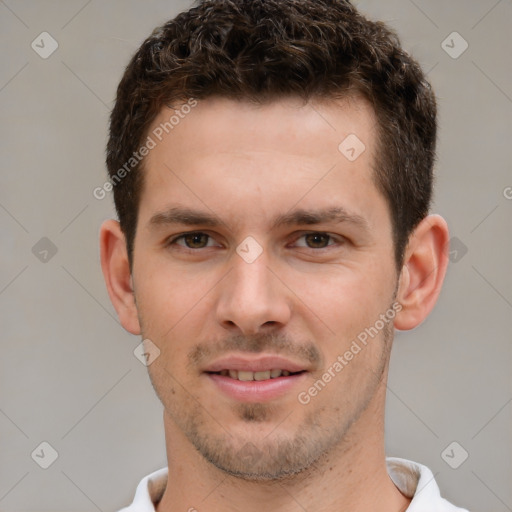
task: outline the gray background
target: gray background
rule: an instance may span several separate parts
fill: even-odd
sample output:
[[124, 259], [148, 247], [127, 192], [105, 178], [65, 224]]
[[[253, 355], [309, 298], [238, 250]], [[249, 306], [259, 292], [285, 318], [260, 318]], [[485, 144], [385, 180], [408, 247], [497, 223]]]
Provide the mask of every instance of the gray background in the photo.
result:
[[[0, 39], [2, 46], [0, 77], [1, 156], [0, 219], [2, 247], [0, 265], [0, 302], [2, 337], [0, 365], [0, 511], [112, 511], [131, 501], [137, 483], [145, 474], [166, 465], [161, 407], [154, 394], [144, 367], [132, 353], [140, 340], [122, 330], [107, 296], [99, 266], [98, 237], [100, 222], [114, 215], [110, 196], [100, 202], [91, 192], [105, 181], [104, 151], [108, 117], [118, 82], [128, 59], [151, 30], [190, 5], [190, 1], [0, 0]], [[448, 220], [455, 247], [441, 299], [429, 319], [413, 332], [397, 334], [392, 360], [387, 407], [387, 454], [417, 460], [431, 467], [445, 496], [457, 504], [483, 512], [512, 511], [512, 388], [511, 384], [512, 248], [512, 174], [511, 164], [512, 106], [512, 1], [368, 0], [355, 3], [370, 17], [386, 21], [399, 32], [405, 48], [417, 58], [428, 73], [439, 100], [440, 122], [437, 192], [434, 210]], [[60, 46], [47, 60], [40, 57], [30, 45], [45, 30]], [[470, 46], [458, 59], [448, 55], [461, 49], [462, 40], [446, 37], [456, 30]], [[39, 446], [46, 440], [59, 456], [46, 470], [39, 465], [51, 462], [51, 449]]]

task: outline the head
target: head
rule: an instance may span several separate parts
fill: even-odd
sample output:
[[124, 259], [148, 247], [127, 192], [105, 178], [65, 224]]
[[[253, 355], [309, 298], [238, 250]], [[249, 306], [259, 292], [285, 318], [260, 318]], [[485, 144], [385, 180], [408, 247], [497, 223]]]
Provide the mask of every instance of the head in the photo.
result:
[[[119, 85], [115, 106], [112, 112], [106, 162], [113, 186], [115, 204], [132, 262], [139, 203], [144, 186], [144, 160], [132, 159], [145, 144], [155, 118], [167, 104], [178, 108], [191, 100], [202, 100], [217, 96], [260, 103], [294, 95], [307, 101], [312, 98], [345, 98], [359, 94], [368, 101], [375, 114], [378, 158], [372, 164], [372, 178], [387, 201], [392, 220], [397, 268], [401, 267], [405, 246], [412, 231], [428, 213], [431, 200], [436, 139], [436, 100], [430, 85], [418, 64], [401, 48], [398, 36], [381, 22], [369, 21], [347, 1], [335, 0], [304, 1], [254, 1], [217, 0], [205, 1], [153, 31], [132, 58]], [[119, 178], [119, 169], [130, 169]]]
[[[148, 350], [160, 354], [149, 367], [152, 383], [164, 406], [168, 432], [182, 437], [215, 467], [244, 478], [278, 478], [302, 472], [356, 433], [365, 435], [382, 422], [386, 374], [394, 328], [411, 329], [426, 317], [436, 301], [446, 268], [447, 225], [438, 216], [429, 216], [436, 137], [436, 107], [434, 95], [418, 64], [401, 47], [397, 36], [381, 23], [367, 20], [347, 1], [256, 0], [252, 1], [215, 0], [202, 2], [155, 30], [131, 59], [120, 83], [111, 119], [107, 158], [119, 223], [106, 223], [102, 230], [102, 263], [109, 291], [124, 328], [147, 339]], [[297, 375], [283, 380], [283, 392], [256, 399], [234, 393], [224, 371], [264, 366], [259, 377], [267, 381], [266, 366], [289, 365]]]

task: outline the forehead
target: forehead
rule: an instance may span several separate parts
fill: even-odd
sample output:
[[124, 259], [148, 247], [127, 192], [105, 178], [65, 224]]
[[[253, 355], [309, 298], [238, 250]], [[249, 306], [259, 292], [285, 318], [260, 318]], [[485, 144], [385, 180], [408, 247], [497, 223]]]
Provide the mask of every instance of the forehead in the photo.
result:
[[[273, 151], [278, 150], [299, 155], [312, 156], [338, 151], [339, 144], [350, 134], [355, 135], [365, 144], [367, 161], [373, 149], [375, 121], [374, 111], [368, 102], [360, 96], [352, 95], [342, 99], [312, 99], [307, 102], [299, 98], [285, 97], [259, 104], [243, 100], [237, 101], [225, 98], [214, 97], [199, 101], [194, 108], [178, 104], [173, 108], [164, 107], [152, 123], [150, 133], [159, 145], [175, 151], [174, 157], [180, 161], [190, 156], [199, 157], [204, 154], [211, 155], [222, 151], [241, 152]], [[156, 152], [151, 152], [147, 159], [149, 164], [154, 157]]]
[[376, 120], [371, 106], [362, 98], [352, 97], [339, 100], [312, 100], [307, 102], [296, 98], [287, 98], [259, 104], [222, 98], [209, 98], [190, 108], [163, 108], [147, 132], [156, 144], [144, 161], [144, 187], [141, 197], [141, 217], [154, 215], [155, 210], [172, 207], [174, 202], [189, 203], [235, 215], [250, 207], [255, 215], [267, 213], [272, 218], [300, 201], [302, 208], [312, 208], [323, 202], [325, 206], [339, 206], [356, 213], [381, 195], [374, 185], [372, 168], [375, 157], [376, 135]]

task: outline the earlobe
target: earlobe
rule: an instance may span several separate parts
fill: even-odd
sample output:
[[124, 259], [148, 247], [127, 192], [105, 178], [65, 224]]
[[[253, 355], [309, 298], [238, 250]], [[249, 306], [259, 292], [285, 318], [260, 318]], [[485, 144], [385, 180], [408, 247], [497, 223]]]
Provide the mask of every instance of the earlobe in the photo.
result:
[[439, 296], [446, 272], [448, 257], [446, 249], [449, 238], [449, 234], [447, 225], [443, 218], [438, 215], [430, 215], [421, 221], [412, 234], [407, 247], [400, 279], [397, 301], [401, 304], [402, 308], [395, 318], [395, 328], [402, 330], [409, 330], [421, 324], [433, 308]]
[[137, 335], [141, 333], [135, 301], [133, 286], [133, 281], [130, 270], [125, 238], [118, 222], [113, 220], [108, 220], [102, 224], [100, 234], [101, 264], [107, 289], [112, 303], [117, 313], [122, 326], [130, 333]]

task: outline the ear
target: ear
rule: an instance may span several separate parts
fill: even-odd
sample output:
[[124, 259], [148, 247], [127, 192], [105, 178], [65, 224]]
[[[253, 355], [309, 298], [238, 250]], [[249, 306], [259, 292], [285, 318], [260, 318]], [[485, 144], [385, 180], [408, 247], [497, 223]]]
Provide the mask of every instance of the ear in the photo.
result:
[[136, 335], [141, 333], [138, 317], [126, 245], [126, 240], [118, 222], [113, 220], [109, 220], [102, 223], [100, 234], [101, 264], [104, 277], [111, 302], [116, 310], [122, 326], [129, 332]]
[[446, 272], [448, 261], [448, 253], [449, 231], [445, 220], [440, 215], [430, 215], [423, 219], [411, 234], [405, 254], [397, 296], [397, 301], [401, 304], [402, 308], [395, 318], [394, 325], [398, 330], [409, 330], [421, 324], [433, 308], [438, 298]]

